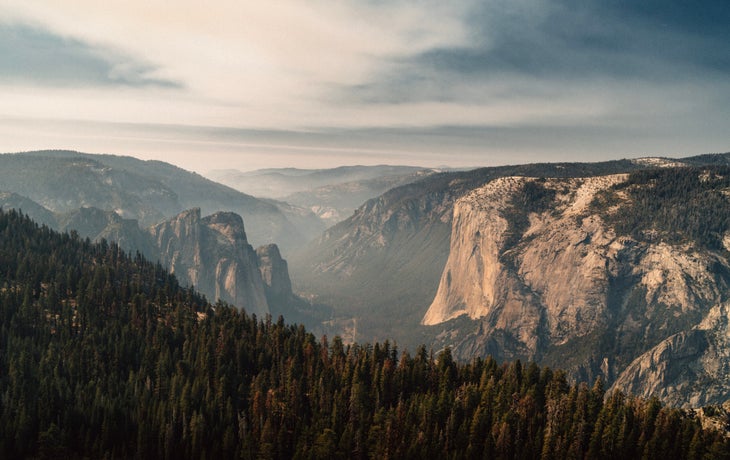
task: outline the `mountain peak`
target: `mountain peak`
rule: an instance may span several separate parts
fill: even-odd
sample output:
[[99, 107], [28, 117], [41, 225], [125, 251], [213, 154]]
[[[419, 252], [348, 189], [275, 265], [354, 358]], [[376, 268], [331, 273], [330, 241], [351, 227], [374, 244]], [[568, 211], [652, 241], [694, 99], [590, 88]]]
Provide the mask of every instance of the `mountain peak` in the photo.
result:
[[243, 245], [248, 244], [243, 220], [241, 216], [232, 212], [219, 211], [202, 219], [203, 224], [212, 230], [214, 230], [227, 239], [231, 244], [238, 245]]
[[181, 221], [198, 222], [201, 220], [201, 209], [198, 207], [195, 207], [188, 209], [181, 212], [172, 218], [171, 220]]
[[190, 284], [218, 299], [246, 309], [249, 313], [264, 314], [269, 312], [263, 284], [259, 275], [255, 251], [247, 242], [242, 218], [233, 212], [218, 212], [202, 218], [200, 208], [194, 208], [183, 212], [171, 220], [152, 227], [149, 230], [161, 251], [162, 261], [184, 284]]

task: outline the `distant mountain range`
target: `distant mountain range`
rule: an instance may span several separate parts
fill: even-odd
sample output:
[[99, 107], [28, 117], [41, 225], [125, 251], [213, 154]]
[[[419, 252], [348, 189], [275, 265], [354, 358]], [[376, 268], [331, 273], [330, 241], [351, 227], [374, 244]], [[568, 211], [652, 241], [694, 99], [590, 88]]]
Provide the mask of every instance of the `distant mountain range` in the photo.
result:
[[391, 176], [404, 176], [423, 171], [422, 167], [381, 165], [373, 166], [360, 166], [345, 166], [327, 169], [270, 168], [244, 172], [235, 169], [215, 170], [209, 172], [207, 176], [216, 181], [236, 189], [256, 196], [281, 199], [294, 193], [326, 186], [381, 178]]
[[320, 217], [326, 226], [330, 226], [350, 216], [356, 208], [369, 199], [379, 196], [392, 188], [419, 180], [438, 171], [438, 170], [407, 166], [376, 165], [378, 166], [346, 166], [329, 169], [314, 169], [310, 170], [289, 168], [267, 169], [245, 172], [234, 170], [218, 170], [207, 173], [210, 178], [243, 192], [262, 197], [266, 197], [286, 202], [310, 210]]
[[[302, 245], [313, 236], [302, 232], [303, 225], [295, 225], [287, 216], [289, 211], [280, 209], [273, 203], [256, 198], [164, 162], [139, 160], [134, 158], [110, 155], [93, 155], [67, 151], [40, 151], [0, 155], [0, 191], [11, 192], [31, 200], [52, 212], [63, 214], [84, 207], [92, 207], [117, 213], [121, 218], [138, 220], [141, 226], [146, 227], [163, 221], [187, 209], [200, 208], [203, 215], [221, 211], [230, 211], [241, 215], [247, 224], [249, 238], [254, 244], [279, 243], [288, 248]], [[298, 210], [296, 217], [299, 221], [310, 219], [318, 227], [320, 220], [312, 213]]]

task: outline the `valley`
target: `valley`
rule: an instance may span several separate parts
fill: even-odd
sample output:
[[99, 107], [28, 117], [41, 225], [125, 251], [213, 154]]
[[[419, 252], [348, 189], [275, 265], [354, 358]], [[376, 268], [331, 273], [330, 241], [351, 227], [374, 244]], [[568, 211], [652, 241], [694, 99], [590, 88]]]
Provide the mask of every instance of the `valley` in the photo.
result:
[[639, 1], [344, 1], [71, 2], [6, 0], [0, 8], [0, 459], [469, 460], [473, 459], [730, 460], [730, 1]]
[[[14, 211], [0, 210], [0, 307], [1, 374], [0, 453], [5, 458], [73, 458], [110, 456], [156, 458], [243, 457], [293, 458], [302, 455], [318, 458], [423, 458], [452, 455], [459, 458], [568, 457], [608, 458], [617, 455], [633, 458], [650, 451], [664, 458], [697, 458], [726, 456], [730, 449], [726, 433], [727, 411], [716, 405], [694, 411], [664, 406], [655, 398], [644, 399], [604, 390], [603, 382], [570, 384], [563, 371], [517, 361], [501, 364], [492, 357], [457, 362], [447, 348], [435, 355], [421, 346], [412, 355], [389, 342], [346, 345], [341, 338], [316, 337], [303, 327], [256, 316], [226, 304], [210, 304], [191, 288], [180, 285], [174, 275], [140, 255], [130, 256], [114, 243], [92, 243], [73, 234], [55, 232]], [[269, 246], [259, 255], [277, 258]], [[267, 284], [276, 284], [270, 276], [263, 276]]]
[[[659, 395], [669, 404], [698, 406], [723, 403], [730, 387], [721, 375], [730, 365], [723, 350], [724, 319], [730, 273], [726, 249], [730, 208], [725, 197], [728, 155], [713, 155], [674, 160], [648, 159], [590, 163], [531, 164], [446, 172], [376, 167], [334, 171], [265, 171], [243, 177], [261, 189], [291, 180], [278, 197], [302, 196], [300, 204], [255, 198], [162, 163], [151, 168], [134, 159], [60, 152], [38, 152], [0, 158], [6, 165], [7, 189], [0, 197], [4, 208], [20, 208], [41, 223], [97, 241], [107, 239], [162, 263], [186, 285], [193, 285], [212, 300], [221, 300], [261, 317], [270, 314], [301, 323], [316, 333], [342, 337], [347, 343], [391, 340], [404, 350], [415, 350], [421, 343], [438, 350], [449, 348], [458, 360], [490, 356], [500, 360], [533, 361], [565, 369], [573, 382], [602, 380], [610, 387], [645, 396]], [[313, 212], [318, 194], [288, 193], [297, 188], [340, 190], [333, 194], [354, 204], [373, 181], [395, 186], [368, 199], [349, 216], [312, 238], [313, 227], [291, 218], [295, 208], [305, 222], [324, 221]], [[74, 175], [74, 188], [51, 182], [35, 191], [17, 184], [40, 179], [29, 166], [40, 159], [58, 162], [61, 170]], [[698, 377], [712, 382], [696, 390], [689, 382]], [[182, 203], [204, 205], [179, 212]], [[164, 176], [174, 171], [178, 182]], [[140, 184], [127, 191], [122, 184]]]

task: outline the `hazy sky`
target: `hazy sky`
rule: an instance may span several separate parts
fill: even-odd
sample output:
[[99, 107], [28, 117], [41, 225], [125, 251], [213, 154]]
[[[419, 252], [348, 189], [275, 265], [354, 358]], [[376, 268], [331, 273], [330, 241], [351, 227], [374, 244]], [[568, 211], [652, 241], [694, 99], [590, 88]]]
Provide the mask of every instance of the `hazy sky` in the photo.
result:
[[2, 0], [0, 7], [0, 152], [58, 148], [160, 159], [202, 172], [227, 166], [244, 170], [275, 166], [325, 167], [349, 164], [489, 165], [540, 161], [591, 160], [657, 155], [671, 156], [730, 151], [730, 1], [674, 0], [330, 0], [224, 0], [194, 1]]

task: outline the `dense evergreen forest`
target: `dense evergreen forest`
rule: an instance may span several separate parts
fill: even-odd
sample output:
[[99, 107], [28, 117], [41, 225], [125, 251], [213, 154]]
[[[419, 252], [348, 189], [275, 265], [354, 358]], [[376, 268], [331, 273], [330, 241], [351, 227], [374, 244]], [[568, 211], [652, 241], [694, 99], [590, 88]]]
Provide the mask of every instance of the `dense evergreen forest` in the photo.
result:
[[317, 339], [302, 327], [250, 316], [224, 304], [211, 305], [191, 289], [182, 287], [159, 265], [125, 253], [113, 244], [97, 244], [38, 226], [20, 213], [0, 212], [0, 458], [28, 458], [444, 458], [730, 458], [730, 441], [721, 433], [702, 429], [692, 412], [662, 407], [658, 400], [640, 400], [617, 393], [606, 395], [601, 383], [569, 385], [562, 371], [519, 363], [501, 364], [489, 358], [457, 364], [447, 349], [435, 356], [422, 347], [409, 354], [387, 342], [373, 345], [345, 345], [338, 337]]

